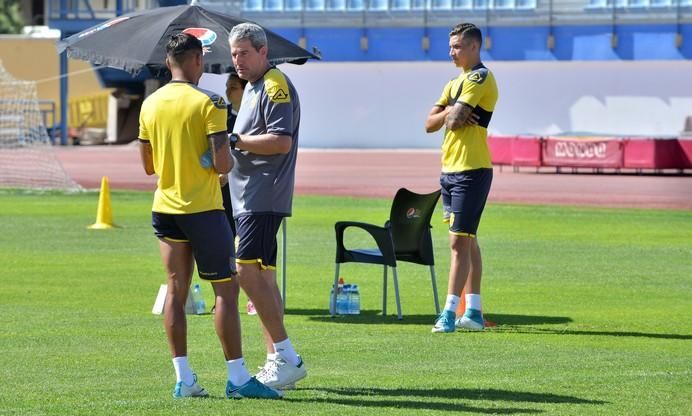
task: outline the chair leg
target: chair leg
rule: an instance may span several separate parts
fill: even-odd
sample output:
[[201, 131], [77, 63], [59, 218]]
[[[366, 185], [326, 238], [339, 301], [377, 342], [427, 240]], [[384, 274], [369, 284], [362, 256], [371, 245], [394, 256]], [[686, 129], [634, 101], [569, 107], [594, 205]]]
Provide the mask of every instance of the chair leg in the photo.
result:
[[330, 312], [332, 317], [335, 317], [336, 313], [336, 302], [338, 285], [338, 281], [340, 268], [340, 264], [336, 262], [335, 267], [335, 272], [331, 295], [332, 297], [331, 302], [333, 306], [334, 304], [334, 309]]
[[383, 317], [387, 315], [387, 267], [388, 266], [384, 265], [383, 278], [383, 302], [382, 311]]
[[282, 253], [281, 257], [282, 261], [282, 274], [281, 272], [282, 280], [281, 290], [282, 292], [282, 304], [283, 310], [285, 313], [286, 303], [286, 278], [287, 251], [286, 253], [287, 245], [287, 241], [286, 218], [283, 218], [282, 223]]
[[440, 309], [437, 290], [436, 282], [436, 278], [434, 265], [431, 265], [430, 267], [432, 286], [434, 301], [437, 316], [438, 315], [440, 314]]
[[392, 271], [393, 269], [393, 280], [395, 292], [395, 297], [396, 301], [397, 311], [398, 320], [402, 320], [402, 316], [400, 300], [398, 286], [397, 272], [397, 268], [393, 266]]

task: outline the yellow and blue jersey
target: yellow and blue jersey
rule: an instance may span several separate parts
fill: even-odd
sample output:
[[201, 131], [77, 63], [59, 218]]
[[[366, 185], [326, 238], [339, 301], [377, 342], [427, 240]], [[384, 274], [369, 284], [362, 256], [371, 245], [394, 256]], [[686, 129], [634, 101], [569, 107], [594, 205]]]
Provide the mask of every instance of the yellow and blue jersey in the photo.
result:
[[227, 112], [225, 100], [218, 95], [199, 88], [191, 83], [172, 81], [145, 99], [140, 112], [139, 129], [139, 139], [151, 143], [154, 169], [158, 176], [157, 189], [154, 196], [152, 211], [170, 214], [188, 214], [212, 210], [223, 210], [222, 200], [218, 177], [214, 169], [201, 167], [200, 156], [209, 149], [208, 135], [226, 131]]
[[446, 129], [442, 149], [442, 173], [449, 173], [460, 172], [482, 168], [492, 168], [491, 158], [487, 140], [487, 129], [498, 99], [498, 88], [493, 74], [481, 63], [469, 71], [465, 71], [456, 78], [448, 82], [435, 105], [443, 108], [458, 102], [467, 104], [473, 108], [473, 113], [479, 116], [478, 126], [463, 126], [455, 130]]

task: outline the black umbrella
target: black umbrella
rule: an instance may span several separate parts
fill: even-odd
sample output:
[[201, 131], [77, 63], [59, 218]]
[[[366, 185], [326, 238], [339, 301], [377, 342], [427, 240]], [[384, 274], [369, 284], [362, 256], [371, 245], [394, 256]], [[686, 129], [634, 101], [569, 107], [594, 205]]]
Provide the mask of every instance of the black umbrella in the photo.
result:
[[[233, 70], [228, 41], [228, 34], [235, 25], [248, 21], [208, 10], [196, 5], [181, 5], [183, 6], [162, 7], [139, 12], [135, 12], [116, 17], [78, 33], [58, 42], [58, 53], [67, 50], [68, 57], [87, 61], [93, 64], [122, 69], [134, 75], [147, 66], [154, 74], [165, 72], [165, 47], [171, 35], [184, 31], [193, 35], [201, 40], [204, 48], [205, 71], [213, 73], [229, 72]], [[270, 64], [288, 63], [303, 64], [310, 58], [319, 59], [318, 54], [311, 53], [265, 28], [268, 41]]]

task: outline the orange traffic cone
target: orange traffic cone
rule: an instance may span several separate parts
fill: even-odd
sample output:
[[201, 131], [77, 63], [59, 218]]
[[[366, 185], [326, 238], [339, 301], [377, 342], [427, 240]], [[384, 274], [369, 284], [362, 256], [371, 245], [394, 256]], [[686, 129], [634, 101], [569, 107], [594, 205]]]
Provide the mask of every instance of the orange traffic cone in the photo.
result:
[[[460, 295], [460, 300], [459, 305], [456, 312], [457, 317], [461, 317], [465, 312], [466, 308], [466, 304], [465, 297], [467, 290], [466, 285], [462, 290], [461, 294]], [[484, 323], [486, 327], [496, 327], [497, 325], [496, 323], [486, 320], [484, 316]], [[469, 283], [467, 280], [467, 284]]]
[[96, 223], [95, 223], [86, 228], [93, 229], [110, 229], [118, 226], [113, 224], [110, 194], [109, 188], [108, 177], [104, 176], [102, 178], [99, 199], [98, 203]]

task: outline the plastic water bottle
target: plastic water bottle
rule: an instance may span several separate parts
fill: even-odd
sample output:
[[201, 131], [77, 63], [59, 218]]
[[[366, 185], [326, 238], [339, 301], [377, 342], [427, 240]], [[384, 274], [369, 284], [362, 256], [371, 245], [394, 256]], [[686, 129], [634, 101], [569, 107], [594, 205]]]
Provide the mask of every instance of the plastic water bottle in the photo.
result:
[[[334, 300], [334, 292], [335, 288], [333, 286], [330, 290], [329, 301], [329, 313], [332, 315], [338, 313], [336, 307]], [[339, 294], [343, 289], [344, 282], [343, 278], [340, 277], [338, 281], [337, 288], [336, 287], [337, 293], [337, 302], [338, 300]]]
[[204, 299], [202, 295], [200, 286], [196, 283], [193, 288], [192, 296], [194, 311], [194, 313], [199, 315], [205, 313], [206, 309], [206, 305]]
[[348, 291], [351, 285], [345, 284], [340, 284], [338, 290], [337, 294], [336, 307], [336, 313], [341, 315], [348, 314]]
[[353, 284], [351, 287], [349, 299], [349, 315], [356, 315], [360, 314], [360, 297], [359, 290], [357, 285]]

